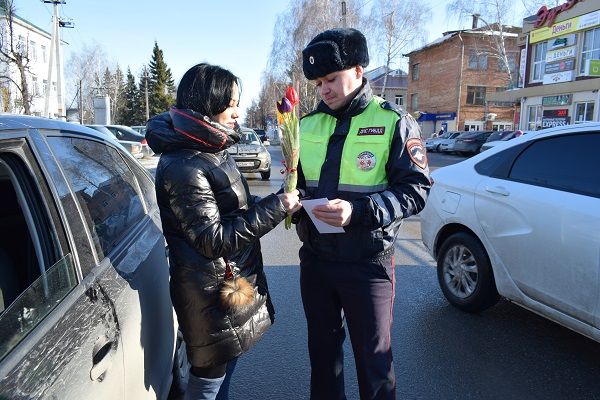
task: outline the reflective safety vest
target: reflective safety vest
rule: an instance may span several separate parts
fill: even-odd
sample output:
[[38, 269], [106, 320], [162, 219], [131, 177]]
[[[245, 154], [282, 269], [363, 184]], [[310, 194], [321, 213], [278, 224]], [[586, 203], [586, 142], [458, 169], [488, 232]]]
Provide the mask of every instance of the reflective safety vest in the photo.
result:
[[[391, 143], [397, 122], [401, 118], [395, 111], [382, 109], [381, 105], [385, 100], [374, 95], [363, 112], [356, 116], [352, 117], [349, 130], [343, 146], [338, 187], [338, 191], [365, 193], [372, 193], [384, 190], [388, 187], [387, 177], [385, 168], [388, 160]], [[329, 139], [335, 130], [337, 119], [325, 113], [316, 113], [303, 118], [300, 125], [300, 160], [307, 188], [317, 188], [322, 166], [325, 160]]]

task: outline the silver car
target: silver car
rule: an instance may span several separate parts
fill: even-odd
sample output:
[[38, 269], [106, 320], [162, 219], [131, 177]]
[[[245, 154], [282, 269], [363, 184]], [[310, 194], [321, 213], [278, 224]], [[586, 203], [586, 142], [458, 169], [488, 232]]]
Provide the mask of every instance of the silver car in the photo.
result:
[[79, 125], [43, 118], [3, 115], [0, 119], [0, 337], [0, 398], [42, 399], [166, 399], [175, 375], [178, 379], [184, 356], [169, 295], [169, 269], [156, 200], [153, 179], [132, 156], [122, 149], [116, 139]]
[[258, 137], [255, 131], [249, 128], [242, 127], [241, 139], [239, 143], [228, 148], [229, 153], [233, 156], [240, 171], [246, 173], [260, 173], [262, 180], [269, 180], [271, 171], [271, 158], [270, 154]]

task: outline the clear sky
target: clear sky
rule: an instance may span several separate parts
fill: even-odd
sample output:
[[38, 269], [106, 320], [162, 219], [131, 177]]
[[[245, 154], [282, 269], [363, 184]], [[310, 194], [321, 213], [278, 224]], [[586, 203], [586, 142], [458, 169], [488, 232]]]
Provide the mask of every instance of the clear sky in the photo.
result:
[[[208, 62], [226, 67], [242, 79], [243, 88], [241, 107], [243, 111], [257, 95], [260, 89], [260, 80], [270, 52], [276, 19], [289, 5], [289, 0], [173, 0], [169, 1], [143, 0], [66, 0], [66, 4], [58, 6], [61, 18], [72, 18], [75, 29], [61, 29], [62, 39], [70, 44], [63, 46], [65, 64], [72, 52], [78, 52], [85, 45], [101, 44], [109, 59], [109, 65], [118, 64], [124, 72], [130, 67], [137, 80], [142, 66], [150, 61], [155, 40], [163, 51], [165, 61], [170, 68], [176, 84], [187, 69], [198, 62]], [[46, 31], [51, 32], [52, 5], [44, 3], [40, 0], [14, 0], [18, 15], [28, 20]], [[440, 36], [443, 31], [460, 28], [456, 19], [448, 20], [445, 15], [446, 0], [423, 0], [431, 5], [433, 12], [431, 24], [428, 28], [430, 41]], [[368, 68], [377, 67], [376, 60]], [[67, 106], [73, 100], [66, 98]]]

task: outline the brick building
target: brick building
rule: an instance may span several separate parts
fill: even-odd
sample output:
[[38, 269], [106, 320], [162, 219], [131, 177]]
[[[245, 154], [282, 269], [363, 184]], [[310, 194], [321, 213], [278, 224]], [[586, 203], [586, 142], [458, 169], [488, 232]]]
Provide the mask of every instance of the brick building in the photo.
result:
[[506, 50], [508, 65], [513, 77], [511, 81], [504, 65], [497, 57], [498, 52], [489, 39], [501, 33], [497, 25], [479, 29], [475, 18], [472, 29], [445, 32], [442, 37], [426, 45], [407, 54], [409, 58], [409, 70], [406, 108], [417, 118], [424, 136], [428, 137], [441, 130], [513, 130], [518, 113], [513, 102], [504, 102], [492, 103], [485, 100], [488, 94], [506, 90], [514, 85], [516, 81], [518, 47], [517, 40], [521, 27], [502, 26], [502, 34]]

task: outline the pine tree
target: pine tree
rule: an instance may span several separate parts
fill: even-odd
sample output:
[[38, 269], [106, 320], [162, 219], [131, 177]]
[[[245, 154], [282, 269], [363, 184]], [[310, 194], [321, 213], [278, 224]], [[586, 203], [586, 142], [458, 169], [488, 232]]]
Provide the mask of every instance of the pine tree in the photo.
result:
[[121, 111], [118, 118], [119, 124], [121, 124], [129, 126], [138, 125], [140, 119], [138, 118], [139, 114], [139, 93], [136, 85], [135, 78], [131, 72], [130, 68], [127, 67], [126, 82], [124, 86], [122, 98], [123, 103]]
[[150, 117], [165, 111], [175, 103], [175, 87], [171, 72], [164, 60], [163, 52], [158, 46], [157, 42], [155, 42], [152, 58], [149, 65], [149, 93]]
[[118, 65], [113, 76], [114, 94], [114, 116], [113, 120], [116, 123], [120, 123], [120, 114], [123, 112], [125, 100], [124, 96], [125, 86], [124, 77], [122, 71]]

